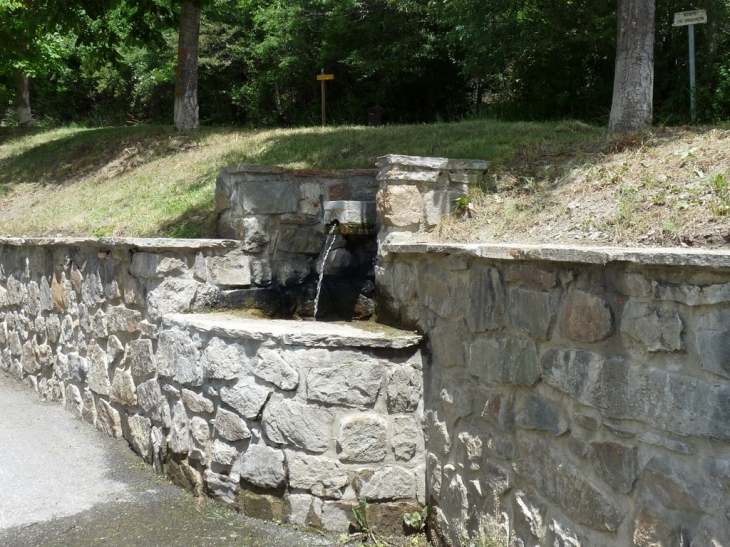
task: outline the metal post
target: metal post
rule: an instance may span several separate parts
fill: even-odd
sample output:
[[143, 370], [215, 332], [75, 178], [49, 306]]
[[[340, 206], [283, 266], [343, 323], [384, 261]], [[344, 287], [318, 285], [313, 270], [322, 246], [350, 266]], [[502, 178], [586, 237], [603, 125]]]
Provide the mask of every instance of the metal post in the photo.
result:
[[694, 29], [694, 24], [688, 25], [689, 47], [689, 65], [690, 89], [691, 124], [696, 124], [696, 93], [695, 70], [695, 52]]
[[[322, 127], [326, 127], [326, 95], [325, 88], [326, 84], [325, 80], [321, 80], [321, 99], [322, 121]], [[321, 69], [321, 74], [324, 74], [325, 72], [324, 68]]]

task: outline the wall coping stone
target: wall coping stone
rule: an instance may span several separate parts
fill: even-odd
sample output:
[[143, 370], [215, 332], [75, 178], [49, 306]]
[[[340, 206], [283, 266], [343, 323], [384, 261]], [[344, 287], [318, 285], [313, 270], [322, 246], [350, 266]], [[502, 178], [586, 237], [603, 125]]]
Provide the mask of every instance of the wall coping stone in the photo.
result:
[[492, 163], [485, 160], [452, 159], [446, 158], [434, 157], [411, 156], [391, 154], [383, 156], [377, 158], [376, 166], [381, 167], [385, 167], [391, 165], [443, 170], [467, 170], [486, 171]]
[[365, 176], [370, 175], [374, 176], [378, 170], [372, 168], [350, 169], [292, 169], [279, 166], [272, 166], [253, 164], [239, 164], [231, 166], [225, 167], [221, 171], [227, 174], [247, 173], [266, 174], [286, 174], [294, 176], [307, 177], [327, 177], [340, 178], [350, 176]]
[[165, 238], [125, 238], [111, 237], [93, 238], [71, 237], [52, 238], [36, 237], [7, 237], [0, 239], [0, 245], [21, 247], [26, 246], [51, 247], [62, 247], [79, 246], [103, 248], [115, 247], [132, 248], [136, 250], [161, 251], [208, 249], [234, 249], [240, 245], [239, 241], [227, 239], [187, 239]]
[[561, 245], [509, 244], [460, 244], [413, 242], [405, 242], [392, 239], [381, 246], [381, 252], [397, 254], [442, 254], [503, 260], [525, 260], [595, 264], [624, 263], [632, 263], [640, 265], [708, 267], [719, 268], [730, 268], [730, 251], [724, 250], [689, 249], [685, 248], [634, 248], [612, 247], [585, 247]]
[[175, 327], [192, 328], [218, 336], [258, 340], [273, 339], [287, 345], [311, 347], [361, 347], [401, 349], [418, 345], [421, 341], [422, 337], [412, 332], [400, 330], [374, 323], [367, 323], [369, 329], [359, 328], [343, 322], [322, 322], [252, 318], [226, 313], [172, 314], [164, 316], [162, 322], [165, 327]]

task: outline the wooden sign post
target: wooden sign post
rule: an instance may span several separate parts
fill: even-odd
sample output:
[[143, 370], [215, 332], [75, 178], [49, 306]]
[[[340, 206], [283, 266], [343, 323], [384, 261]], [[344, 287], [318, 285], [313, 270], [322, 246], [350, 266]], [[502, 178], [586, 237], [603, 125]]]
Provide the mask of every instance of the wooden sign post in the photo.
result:
[[707, 23], [707, 17], [706, 10], [695, 10], [691, 11], [674, 13], [674, 19], [673, 26], [688, 26], [689, 48], [690, 95], [691, 119], [692, 124], [696, 124], [696, 103], [695, 98], [696, 93], [695, 89], [696, 85], [695, 80], [695, 53], [694, 30], [694, 25], [697, 24]]
[[323, 68], [321, 74], [317, 75], [317, 80], [321, 82], [321, 99], [322, 121], [322, 127], [326, 127], [326, 81], [334, 80], [334, 74], [326, 74]]

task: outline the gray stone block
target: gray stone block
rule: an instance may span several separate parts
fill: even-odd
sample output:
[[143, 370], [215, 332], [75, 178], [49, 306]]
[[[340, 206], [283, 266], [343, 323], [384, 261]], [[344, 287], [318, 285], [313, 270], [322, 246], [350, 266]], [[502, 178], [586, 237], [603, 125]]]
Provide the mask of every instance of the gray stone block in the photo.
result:
[[488, 382], [510, 385], [533, 385], [540, 378], [540, 370], [535, 345], [532, 341], [511, 337], [488, 337], [484, 335], [475, 339], [470, 348], [469, 363], [469, 373]]
[[[250, 369], [250, 359], [247, 355], [245, 347], [241, 344], [215, 337], [210, 340], [203, 353], [200, 362], [205, 377], [220, 380], [231, 380], [236, 378]], [[160, 342], [160, 347], [162, 344], [162, 336]], [[158, 359], [160, 350], [158, 348]]]
[[234, 214], [239, 215], [262, 215], [288, 213], [293, 213], [297, 211], [299, 196], [295, 186], [289, 181], [267, 180], [264, 184], [259, 180], [240, 182], [235, 183], [235, 196], [232, 201]]
[[366, 413], [344, 417], [341, 422], [338, 437], [338, 442], [340, 449], [340, 460], [344, 462], [363, 463], [372, 463], [384, 460], [389, 450], [388, 439], [388, 422], [384, 417], [373, 413]]
[[247, 439], [251, 437], [251, 433], [244, 420], [234, 413], [219, 408], [215, 420], [215, 428], [219, 436], [224, 439], [233, 442]]
[[285, 454], [289, 477], [289, 487], [308, 490], [316, 496], [326, 498], [341, 499], [344, 487], [348, 484], [348, 475], [346, 469], [336, 460], [320, 456], [312, 456], [290, 450], [285, 450]]
[[363, 479], [363, 485], [361, 491], [361, 495], [365, 496], [368, 500], [376, 501], [406, 499], [415, 499], [416, 495], [416, 491], [415, 476], [411, 470], [398, 467], [384, 467], [374, 471], [370, 477]]
[[166, 427], [170, 427], [171, 419], [171, 415], [169, 405], [160, 388], [158, 381], [156, 379], [152, 379], [137, 385], [137, 399], [140, 406], [145, 412], [148, 417]]
[[528, 333], [538, 339], [548, 339], [551, 325], [555, 314], [555, 300], [549, 292], [523, 288], [518, 288], [510, 291], [508, 308], [511, 321], [514, 326]]
[[264, 445], [260, 445], [252, 444], [240, 457], [240, 459], [234, 467], [234, 471], [239, 473], [241, 478], [261, 488], [278, 488], [283, 484], [286, 477], [284, 465], [285, 457], [283, 451], [274, 449]]
[[395, 416], [392, 420], [392, 426], [393, 450], [396, 459], [402, 461], [409, 461], [416, 456], [417, 453], [422, 451], [424, 443], [423, 436], [423, 425], [421, 420], [411, 416]]
[[126, 359], [131, 369], [132, 375], [136, 378], [141, 378], [153, 374], [157, 371], [157, 365], [153, 350], [152, 341], [148, 339], [131, 340], [127, 347], [126, 355]]
[[293, 225], [291, 226], [284, 226], [280, 228], [277, 241], [277, 249], [281, 251], [313, 255], [319, 254], [323, 252], [325, 243], [325, 235], [320, 231]]
[[704, 369], [725, 378], [730, 378], [730, 310], [723, 309], [719, 310], [712, 310], [700, 317], [697, 324], [696, 337], [697, 348]]
[[562, 409], [558, 405], [553, 403], [534, 393], [527, 394], [523, 410], [516, 416], [516, 423], [523, 428], [550, 432], [549, 433], [554, 436], [559, 436], [568, 431], [568, 423], [564, 416]]
[[472, 332], [480, 332], [502, 328], [505, 324], [505, 300], [504, 287], [498, 268], [484, 268], [476, 266], [470, 269], [468, 285], [469, 304], [466, 316], [467, 322]]
[[194, 386], [201, 386], [203, 382], [203, 367], [200, 361], [200, 351], [188, 334], [181, 331], [164, 331], [160, 333], [158, 348], [156, 356], [159, 376], [171, 378], [177, 382]]
[[107, 435], [114, 438], [121, 438], [123, 434], [121, 419], [119, 412], [115, 409], [106, 401], [100, 398], [97, 403], [96, 418], [96, 427], [101, 431]]
[[214, 413], [214, 403], [209, 399], [200, 394], [194, 392], [183, 388], [182, 391], [182, 399], [186, 407], [193, 413]]
[[684, 324], [675, 309], [664, 307], [657, 307], [650, 304], [633, 300], [629, 300], [624, 309], [620, 329], [622, 334], [638, 342], [641, 347], [649, 352], [657, 352], [661, 351], [668, 352], [680, 351], [684, 349], [684, 342], [683, 338]]
[[220, 389], [220, 394], [221, 400], [230, 406], [243, 417], [253, 420], [260, 419], [263, 408], [271, 394], [272, 390], [263, 386], [257, 385], [252, 378], [242, 378], [234, 387], [224, 386]]
[[131, 372], [128, 370], [117, 368], [114, 374], [110, 395], [110, 401], [121, 406], [128, 407], [133, 407], [137, 405], [137, 397], [135, 385]]
[[383, 364], [378, 360], [358, 352], [341, 350], [334, 353], [327, 350], [298, 350], [296, 358], [301, 365], [307, 369], [307, 400], [353, 407], [371, 406], [375, 401], [381, 386], [385, 370]]
[[273, 443], [293, 446], [317, 453], [328, 451], [333, 435], [332, 426], [333, 428], [334, 417], [331, 411], [311, 405], [306, 405], [292, 400], [277, 398], [272, 399], [265, 407], [263, 418], [263, 428], [266, 438]]
[[624, 494], [630, 493], [637, 478], [638, 452], [637, 447], [608, 441], [602, 442], [591, 442], [588, 454], [589, 459], [600, 476], [609, 484]]
[[393, 365], [388, 372], [387, 387], [387, 398], [388, 412], [393, 413], [414, 412], [417, 408], [423, 397], [423, 371], [419, 370], [408, 364], [401, 365]]
[[281, 389], [285, 391], [291, 391], [296, 389], [299, 384], [299, 372], [291, 363], [296, 357], [295, 353], [289, 352], [282, 352], [281, 350], [261, 347], [253, 361], [252, 368], [253, 374], [265, 381], [269, 382]]

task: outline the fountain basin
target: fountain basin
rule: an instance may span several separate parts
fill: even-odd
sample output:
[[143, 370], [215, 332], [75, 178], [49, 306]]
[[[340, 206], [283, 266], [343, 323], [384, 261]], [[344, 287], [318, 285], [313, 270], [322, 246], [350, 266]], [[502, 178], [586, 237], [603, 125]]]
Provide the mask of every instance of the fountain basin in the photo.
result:
[[337, 227], [337, 232], [343, 234], [353, 234], [367, 235], [376, 233], [377, 217], [376, 203], [373, 201], [325, 201], [323, 204], [323, 224], [330, 225], [336, 222], [339, 223]]

